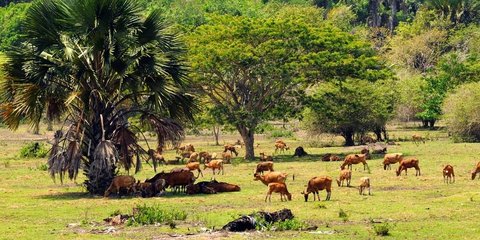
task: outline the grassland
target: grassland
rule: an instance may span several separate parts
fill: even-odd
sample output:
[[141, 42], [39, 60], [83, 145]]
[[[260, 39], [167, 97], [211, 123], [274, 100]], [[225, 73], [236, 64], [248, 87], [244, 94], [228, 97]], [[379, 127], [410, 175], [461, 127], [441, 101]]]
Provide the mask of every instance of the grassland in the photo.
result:
[[[288, 157], [294, 152], [277, 157], [274, 169], [296, 175], [294, 180], [288, 178], [287, 185], [294, 198], [289, 202], [281, 202], [278, 195], [273, 196], [271, 203], [264, 203], [266, 187], [259, 182], [253, 181], [252, 173], [256, 163], [235, 159], [235, 163], [226, 166], [225, 175], [217, 177], [217, 180], [238, 184], [242, 188], [241, 192], [190, 196], [168, 194], [164, 197], [144, 199], [140, 198], [106, 198], [89, 196], [81, 186], [82, 177], [76, 183], [68, 182], [62, 185], [53, 182], [46, 171], [41, 170], [41, 165], [45, 163], [46, 159], [21, 159], [17, 157], [20, 147], [33, 138], [41, 139], [49, 135], [42, 136], [30, 135], [24, 128], [15, 134], [0, 128], [0, 208], [0, 239], [55, 239], [118, 238], [122, 239], [169, 238], [180, 235], [185, 238], [214, 239], [224, 238], [243, 239], [258, 239], [262, 238], [289, 239], [293, 238], [310, 239], [370, 239], [376, 237], [372, 222], [389, 222], [391, 226], [389, 239], [474, 239], [480, 232], [478, 207], [480, 203], [479, 180], [471, 181], [469, 172], [479, 160], [480, 144], [453, 143], [444, 137], [445, 133], [437, 131], [428, 133], [432, 140], [418, 146], [410, 142], [401, 142], [399, 146], [391, 146], [388, 152], [400, 152], [419, 158], [422, 175], [416, 178], [412, 169], [407, 176], [396, 177], [393, 170], [383, 171], [380, 154], [368, 161], [371, 172], [365, 172], [361, 166], [354, 167], [352, 185], [357, 186], [359, 177], [368, 176], [372, 179], [372, 196], [360, 196], [356, 187], [334, 187], [330, 201], [323, 201], [326, 193], [321, 192], [322, 202], [305, 202], [300, 194], [309, 178], [321, 175], [338, 176], [339, 162], [320, 162], [320, 155], [324, 153], [346, 154], [352, 152], [358, 152], [358, 148], [331, 147], [327, 148], [305, 148], [312, 156], [302, 159]], [[327, 233], [300, 231], [232, 233], [202, 233], [202, 228], [217, 229], [242, 214], [247, 214], [260, 210], [273, 211], [289, 207], [297, 218]], [[182, 209], [188, 212], [187, 221], [179, 222], [176, 229], [171, 229], [167, 226], [117, 227], [111, 233], [102, 233], [107, 227], [101, 220], [117, 210], [128, 214], [137, 204], [158, 205], [168, 208]], [[220, 147], [211, 145], [211, 139], [207, 137], [190, 137], [186, 140], [193, 143], [197, 149], [220, 152]], [[441, 171], [443, 164], [452, 164], [457, 172], [456, 183], [448, 185], [443, 182]], [[260, 147], [256, 151], [273, 152], [273, 140], [259, 136]], [[153, 171], [148, 165], [144, 165], [144, 170], [134, 177], [142, 180], [153, 175]], [[307, 145], [308, 138], [298, 137], [294, 139], [286, 139], [291, 146]], [[396, 129], [391, 134], [399, 137], [420, 131]], [[348, 214], [346, 221], [338, 216], [341, 208]], [[173, 150], [166, 153], [167, 159], [174, 159]], [[210, 179], [212, 172], [205, 172], [204, 180]], [[164, 171], [175, 166], [163, 166]], [[235, 140], [237, 136], [232, 136], [227, 142]]]

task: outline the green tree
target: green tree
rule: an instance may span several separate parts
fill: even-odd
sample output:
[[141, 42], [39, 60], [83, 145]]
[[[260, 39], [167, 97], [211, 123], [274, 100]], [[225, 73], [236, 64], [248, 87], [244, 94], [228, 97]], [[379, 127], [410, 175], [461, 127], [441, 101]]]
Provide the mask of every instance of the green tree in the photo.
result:
[[3, 51], [14, 44], [18, 41], [21, 35], [21, 22], [24, 20], [26, 12], [31, 3], [19, 3], [17, 4], [10, 4], [5, 7], [0, 7], [0, 51]]
[[4, 121], [11, 129], [16, 129], [23, 118], [33, 125], [38, 125], [44, 112], [51, 117], [65, 117], [65, 122], [71, 124], [65, 136], [57, 131], [49, 162], [49, 166], [52, 177], [59, 173], [61, 181], [68, 171], [69, 179], [75, 179], [81, 165], [87, 177], [85, 184], [88, 191], [93, 194], [102, 194], [116, 173], [117, 166], [121, 166], [128, 170], [132, 167], [140, 168], [140, 154], [144, 152], [138, 143], [135, 127], [129, 124], [129, 117], [138, 116], [157, 133], [159, 147], [169, 140], [176, 140], [183, 136], [183, 129], [175, 120], [191, 119], [192, 97], [183, 90], [187, 83], [186, 72], [182, 58], [183, 49], [175, 34], [169, 33], [159, 13], [155, 11], [145, 17], [137, 3], [132, 0], [86, 0], [82, 1], [56, 0], [42, 0], [34, 3], [29, 9], [24, 23], [25, 29], [20, 47], [10, 49], [7, 53], [9, 59], [4, 68], [8, 79], [1, 85], [1, 93], [6, 101], [1, 104]]
[[423, 121], [425, 127], [429, 127], [433, 128], [435, 123], [440, 117], [442, 113], [442, 104], [448, 92], [460, 85], [464, 83], [480, 81], [480, 66], [478, 63], [478, 58], [474, 55], [472, 55], [466, 59], [462, 59], [458, 54], [452, 53], [444, 56], [434, 70], [425, 78], [426, 84], [422, 89], [422, 103], [421, 107], [422, 111], [416, 115]]
[[[295, 14], [284, 14], [280, 11], [276, 17], [254, 19], [250, 18], [226, 16], [214, 18], [214, 21], [200, 27], [187, 38], [190, 48], [190, 60], [193, 71], [192, 77], [196, 80], [200, 89], [223, 113], [227, 120], [236, 127], [245, 142], [247, 159], [254, 159], [254, 135], [257, 125], [272, 116], [272, 111], [287, 97], [292, 96], [291, 92], [301, 92], [306, 86], [315, 84], [320, 81], [332, 81], [341, 82], [349, 78], [373, 80], [387, 74], [368, 44], [361, 41], [357, 37], [317, 20], [318, 14], [312, 14], [311, 8], [294, 8]], [[286, 7], [285, 11], [291, 13], [292, 9]]]
[[354, 135], [358, 133], [362, 134], [369, 131], [373, 131], [377, 133], [377, 137], [381, 138], [381, 132], [384, 131], [385, 124], [394, 116], [396, 92], [392, 86], [393, 81], [378, 81], [374, 83], [363, 80], [347, 80], [341, 84], [329, 83], [323, 83], [318, 85], [312, 92], [309, 108], [304, 111], [304, 126], [313, 134], [328, 133], [339, 134], [345, 138], [345, 145], [350, 146], [354, 145]]

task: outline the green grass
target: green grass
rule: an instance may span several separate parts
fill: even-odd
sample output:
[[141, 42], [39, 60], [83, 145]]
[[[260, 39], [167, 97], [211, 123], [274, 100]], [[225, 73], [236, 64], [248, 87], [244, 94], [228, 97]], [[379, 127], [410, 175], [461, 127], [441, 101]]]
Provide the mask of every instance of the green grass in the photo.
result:
[[[19, 150], [30, 137], [42, 138], [27, 134], [25, 127], [18, 133], [13, 134], [0, 128], [0, 208], [0, 231], [5, 239], [73, 239], [99, 238], [142, 239], [158, 237], [167, 237], [171, 234], [200, 234], [194, 236], [205, 239], [223, 236], [218, 233], [209, 234], [201, 233], [203, 227], [219, 229], [226, 223], [243, 214], [249, 214], [259, 210], [274, 211], [284, 208], [290, 208], [298, 221], [318, 226], [318, 231], [329, 232], [334, 234], [320, 234], [304, 231], [282, 231], [268, 232], [269, 236], [279, 239], [299, 238], [304, 239], [369, 239], [377, 237], [374, 227], [377, 221], [391, 225], [388, 238], [401, 239], [463, 239], [478, 235], [480, 231], [478, 206], [480, 202], [479, 181], [471, 181], [469, 172], [479, 159], [480, 144], [466, 143], [456, 144], [443, 137], [417, 146], [410, 142], [401, 142], [399, 146], [391, 146], [388, 152], [402, 152], [410, 156], [416, 156], [420, 161], [422, 176], [414, 176], [415, 171], [409, 170], [408, 176], [395, 176], [394, 170], [383, 171], [381, 155], [374, 155], [373, 159], [368, 161], [372, 173], [364, 172], [361, 166], [354, 166], [352, 185], [357, 186], [360, 177], [370, 176], [373, 196], [360, 196], [356, 187], [333, 187], [331, 201], [324, 201], [326, 194], [321, 192], [322, 203], [305, 202], [300, 193], [309, 179], [314, 176], [328, 175], [334, 178], [338, 177], [340, 162], [320, 162], [320, 156], [325, 153], [345, 154], [359, 151], [359, 148], [332, 147], [328, 148], [305, 148], [313, 155], [304, 159], [292, 159], [293, 149], [283, 155], [277, 156], [274, 169], [296, 176], [294, 182], [290, 176], [286, 183], [294, 198], [289, 202], [280, 202], [279, 194], [272, 196], [272, 203], [264, 203], [267, 188], [261, 182], [253, 181], [253, 173], [256, 163], [240, 161], [238, 165], [226, 165], [224, 176], [218, 176], [217, 180], [238, 184], [242, 188], [241, 192], [189, 196], [168, 194], [164, 197], [147, 199], [130, 197], [114, 198], [90, 197], [80, 184], [84, 180], [82, 175], [75, 183], [66, 181], [65, 185], [55, 184], [41, 166], [47, 159], [19, 159]], [[100, 223], [113, 212], [131, 213], [137, 205], [156, 206], [161, 209], [187, 212], [185, 221], [176, 221], [176, 229], [171, 229], [168, 225], [152, 226], [134, 226], [116, 227], [115, 233], [98, 233], [108, 227]], [[189, 138], [185, 141], [193, 143], [198, 151], [203, 150], [221, 152], [221, 147], [212, 145], [213, 140], [209, 137]], [[455, 166], [456, 183], [447, 185], [443, 181], [441, 170], [446, 163]], [[274, 140], [258, 137], [260, 146], [256, 151], [274, 152]], [[235, 239], [265, 238], [265, 234], [252, 232], [247, 235], [232, 233], [225, 236]], [[144, 164], [144, 170], [134, 177], [143, 180], [154, 175], [152, 168]], [[296, 136], [297, 141], [285, 139], [293, 148], [306, 142], [299, 142], [303, 138]], [[206, 171], [200, 181], [211, 179], [211, 172]], [[172, 150], [165, 154], [167, 159], [173, 159], [175, 154]], [[348, 219], [338, 217], [341, 208]], [[443, 132], [431, 132], [432, 136], [443, 136]], [[410, 134], [397, 129], [397, 136]], [[160, 170], [168, 170], [176, 166], [162, 166]], [[226, 142], [234, 142], [237, 137], [232, 135]]]

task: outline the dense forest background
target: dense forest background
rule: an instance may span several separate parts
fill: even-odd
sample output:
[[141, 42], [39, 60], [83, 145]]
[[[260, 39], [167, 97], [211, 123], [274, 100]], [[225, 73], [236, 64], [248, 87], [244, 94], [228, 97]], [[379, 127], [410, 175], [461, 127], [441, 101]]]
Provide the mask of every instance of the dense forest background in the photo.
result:
[[[420, 120], [425, 128], [434, 128], [438, 120], [444, 119], [452, 135], [458, 140], [479, 141], [480, 119], [475, 101], [461, 101], [474, 98], [480, 89], [474, 83], [480, 81], [480, 1], [476, 0], [258, 0], [139, 0], [146, 11], [160, 10], [167, 23], [171, 24], [171, 31], [180, 33], [188, 51], [188, 60], [192, 71], [193, 87], [199, 87], [200, 111], [193, 126], [214, 129], [217, 135], [220, 128], [234, 128], [244, 136], [261, 131], [262, 122], [269, 120], [280, 120], [303, 119], [304, 126], [312, 132], [329, 132], [339, 134], [345, 137], [347, 144], [352, 144], [354, 134], [372, 132], [380, 139], [385, 138], [385, 124], [392, 119], [404, 121]], [[222, 98], [220, 92], [234, 96], [238, 90], [228, 93], [229, 81], [220, 78], [215, 80], [217, 68], [225, 72], [241, 70], [255, 71], [259, 69], [272, 81], [267, 87], [274, 90], [265, 93], [252, 86], [247, 86], [251, 81], [247, 79], [242, 84], [257, 96], [268, 96], [254, 101], [275, 102], [255, 109], [249, 105], [234, 106], [239, 102], [229, 102], [228, 98]], [[4, 52], [13, 46], [19, 45], [22, 34], [22, 21], [31, 2], [2, 0], [0, 4], [0, 52]], [[238, 41], [250, 46], [260, 46], [253, 39], [259, 36], [272, 41], [282, 39], [289, 43], [283, 45], [273, 44], [264, 48], [296, 49], [290, 52], [267, 51], [262, 52], [239, 48]], [[263, 56], [264, 62], [251, 64], [247, 52], [254, 56]], [[335, 56], [319, 57], [318, 53], [323, 51], [336, 52]], [[284, 79], [285, 73], [296, 67], [296, 72]], [[274, 81], [283, 82], [276, 90]], [[321, 48], [318, 44], [319, 40], [325, 42]], [[276, 30], [270, 25], [283, 26]], [[471, 86], [471, 91], [465, 90], [465, 86]], [[457, 89], [461, 89], [464, 94], [458, 94]], [[247, 26], [258, 31], [246, 30]], [[293, 27], [285, 22], [296, 23]], [[309, 67], [298, 68], [295, 64]]]

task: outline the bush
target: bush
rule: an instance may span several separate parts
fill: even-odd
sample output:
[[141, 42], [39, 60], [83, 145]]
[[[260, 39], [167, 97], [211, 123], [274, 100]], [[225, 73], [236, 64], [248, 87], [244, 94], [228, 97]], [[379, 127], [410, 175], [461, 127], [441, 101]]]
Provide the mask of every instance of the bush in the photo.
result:
[[390, 225], [387, 223], [383, 223], [385, 224], [378, 224], [373, 226], [374, 228], [375, 233], [380, 236], [387, 236], [389, 235]]
[[262, 217], [255, 217], [255, 218], [257, 222], [257, 230], [276, 231], [298, 230], [302, 230], [308, 228], [308, 225], [305, 223], [296, 219], [288, 219], [284, 221], [281, 221], [272, 223], [266, 222], [264, 218]]
[[291, 130], [279, 129], [275, 129], [267, 133], [270, 138], [286, 138], [293, 137], [293, 132]]
[[20, 151], [20, 157], [27, 158], [42, 158], [47, 156], [48, 152], [44, 144], [36, 142], [32, 142], [23, 146]]
[[163, 223], [167, 223], [171, 226], [173, 226], [174, 220], [185, 220], [188, 214], [184, 211], [173, 209], [165, 209], [159, 206], [148, 206], [144, 205], [142, 206], [138, 205], [134, 210], [133, 217], [128, 220], [127, 223], [128, 226], [135, 225], [145, 225], [159, 223], [159, 224]]
[[470, 84], [465, 84], [460, 87], [453, 93], [447, 96], [443, 106], [444, 115], [447, 125], [448, 130], [451, 134], [454, 140], [457, 141], [476, 142], [480, 141], [480, 83], [468, 83]]

